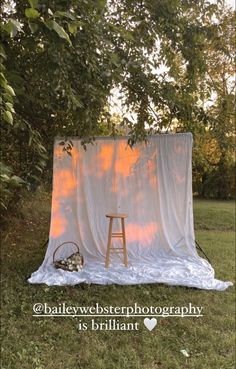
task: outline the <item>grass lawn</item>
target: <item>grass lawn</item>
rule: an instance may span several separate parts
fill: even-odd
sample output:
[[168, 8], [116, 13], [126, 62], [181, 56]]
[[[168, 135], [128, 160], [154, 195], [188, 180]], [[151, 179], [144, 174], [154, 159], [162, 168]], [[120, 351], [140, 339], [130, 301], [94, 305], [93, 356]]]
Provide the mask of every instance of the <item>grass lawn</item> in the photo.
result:
[[[181, 287], [172, 287], [159, 284], [128, 286], [116, 286], [80, 285], [73, 287], [48, 287], [44, 285], [30, 285], [25, 280], [41, 263], [46, 250], [42, 245], [47, 239], [49, 227], [50, 209], [50, 195], [42, 191], [24, 199], [20, 212], [13, 215], [2, 235], [2, 271], [1, 280], [2, 302], [2, 369], [137, 369], [234, 369], [234, 286], [223, 292], [206, 291]], [[139, 331], [79, 331], [79, 318], [32, 318], [32, 305], [38, 302], [47, 302], [50, 306], [65, 302], [69, 305], [91, 306], [97, 302], [101, 305], [131, 306], [136, 302], [142, 306], [183, 306], [190, 303], [203, 307], [203, 317], [195, 318], [161, 318], [153, 331], [149, 332], [143, 324], [142, 318], [137, 318], [140, 325]], [[221, 202], [195, 200], [194, 205], [196, 238], [212, 261], [218, 279], [234, 281], [234, 202]], [[186, 349], [191, 357], [185, 357], [179, 350]]]

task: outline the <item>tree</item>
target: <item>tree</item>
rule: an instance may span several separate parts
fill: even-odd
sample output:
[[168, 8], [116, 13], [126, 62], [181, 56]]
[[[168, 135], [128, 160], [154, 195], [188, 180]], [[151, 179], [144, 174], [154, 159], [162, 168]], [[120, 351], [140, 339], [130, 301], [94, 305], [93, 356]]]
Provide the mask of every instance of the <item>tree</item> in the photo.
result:
[[[201, 184], [202, 192], [200, 191], [201, 196], [214, 197], [224, 199], [235, 196], [235, 191], [234, 174], [235, 170], [234, 147], [235, 134], [234, 117], [234, 95], [235, 87], [234, 68], [235, 42], [234, 19], [234, 14], [223, 6], [218, 6], [218, 12], [214, 19], [217, 26], [217, 32], [216, 36], [208, 46], [208, 53], [206, 77], [202, 84], [202, 97], [208, 119], [203, 132], [201, 130], [198, 135], [205, 136], [205, 141], [208, 140], [208, 147], [214, 142], [215, 149], [213, 152], [214, 157], [210, 164], [208, 160], [208, 154], [206, 153], [202, 161], [203, 167], [198, 169], [198, 173], [201, 177]], [[196, 150], [195, 160], [198, 161], [200, 150]]]
[[224, 6], [223, 2], [212, 4], [205, 0], [198, 1], [168, 0], [123, 0], [68, 1], [62, 0], [23, 0], [19, 2], [4, 0], [1, 9], [1, 52], [2, 74], [1, 91], [3, 95], [1, 108], [4, 120], [1, 124], [3, 140], [3, 159], [14, 175], [21, 177], [24, 181], [31, 184], [40, 179], [40, 173], [45, 173], [45, 165], [50, 165], [52, 144], [55, 136], [77, 136], [89, 143], [101, 130], [101, 121], [107, 121], [106, 132], [114, 133], [107, 110], [108, 99], [112, 88], [118, 85], [125, 99], [125, 104], [136, 116], [135, 123], [130, 121], [129, 117], [124, 117], [122, 123], [130, 132], [130, 145], [146, 138], [148, 134], [175, 127], [179, 130], [199, 131], [213, 122], [211, 111], [204, 106], [205, 98], [211, 93], [209, 67], [211, 63], [209, 56], [209, 44], [211, 49], [211, 56], [216, 51], [220, 57], [228, 52], [217, 46], [216, 39], [223, 44], [223, 23], [227, 24], [228, 17], [232, 17], [232, 11], [220, 15]]

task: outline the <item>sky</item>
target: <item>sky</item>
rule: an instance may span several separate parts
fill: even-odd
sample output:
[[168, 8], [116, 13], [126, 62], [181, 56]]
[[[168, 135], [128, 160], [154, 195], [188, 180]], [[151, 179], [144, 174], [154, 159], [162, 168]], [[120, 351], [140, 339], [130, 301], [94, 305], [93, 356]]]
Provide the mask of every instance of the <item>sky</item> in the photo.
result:
[[226, 3], [234, 9], [236, 9], [235, 4], [235, 0], [226, 0]]

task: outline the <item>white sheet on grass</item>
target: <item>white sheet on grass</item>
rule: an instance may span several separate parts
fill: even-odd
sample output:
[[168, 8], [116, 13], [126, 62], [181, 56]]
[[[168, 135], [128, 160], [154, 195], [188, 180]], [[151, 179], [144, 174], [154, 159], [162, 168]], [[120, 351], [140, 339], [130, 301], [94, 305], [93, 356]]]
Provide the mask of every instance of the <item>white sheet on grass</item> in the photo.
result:
[[[110, 138], [101, 138], [96, 140], [95, 144], [89, 144], [85, 152], [79, 139], [72, 139], [73, 147], [71, 156], [66, 153], [59, 144], [60, 140], [55, 140], [54, 153], [53, 192], [49, 243], [44, 261], [39, 269], [29, 279], [29, 283], [45, 283], [49, 285], [74, 285], [82, 282], [102, 284], [116, 283], [121, 284], [162, 283], [195, 287], [203, 289], [225, 290], [231, 283], [215, 279], [213, 267], [204, 259], [199, 257], [196, 251], [194, 239], [192, 196], [192, 134], [181, 134], [152, 136], [147, 143], [137, 144], [132, 150], [127, 144], [127, 137], [114, 140]], [[128, 253], [128, 267], [124, 267], [122, 256], [112, 254], [110, 269], [104, 268], [108, 230], [108, 220], [104, 215], [108, 213], [127, 213], [126, 226], [126, 233]], [[73, 241], [78, 243], [85, 260], [83, 272], [68, 272], [56, 269], [53, 265], [53, 253], [57, 246], [66, 241]], [[57, 260], [68, 256], [77, 250], [70, 246], [60, 248], [56, 255]], [[118, 220], [113, 229], [119, 230]]]

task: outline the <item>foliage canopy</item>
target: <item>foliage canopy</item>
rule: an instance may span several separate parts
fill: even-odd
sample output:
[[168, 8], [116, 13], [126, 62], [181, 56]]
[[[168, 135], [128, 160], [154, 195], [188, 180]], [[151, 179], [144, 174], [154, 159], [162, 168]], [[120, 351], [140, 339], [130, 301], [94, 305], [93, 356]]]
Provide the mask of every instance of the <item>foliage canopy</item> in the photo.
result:
[[[206, 0], [197, 1], [187, 0], [97, 0], [93, 1], [57, 0], [24, 0], [18, 1], [6, 0], [1, 4], [0, 82], [2, 123], [2, 186], [5, 193], [2, 207], [7, 205], [6, 195], [14, 182], [13, 186], [38, 182], [47, 164], [50, 168], [51, 148], [55, 136], [80, 136], [85, 142], [90, 142], [94, 136], [102, 134], [115, 134], [117, 130], [113, 117], [108, 108], [109, 97], [114, 86], [120, 90], [123, 97], [123, 103], [130, 113], [120, 117], [121, 125], [129, 129], [131, 145], [146, 138], [148, 134], [166, 131], [192, 131], [198, 141], [203, 137], [207, 137], [216, 144], [218, 157], [217, 166], [221, 174], [232, 161], [233, 125], [233, 79], [234, 35], [233, 30], [234, 12], [226, 7], [223, 0], [213, 4]], [[194, 163], [201, 183], [205, 174], [211, 172], [215, 166], [210, 165], [198, 149]]]

